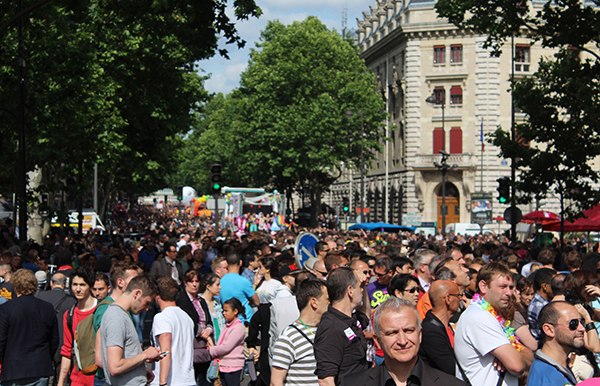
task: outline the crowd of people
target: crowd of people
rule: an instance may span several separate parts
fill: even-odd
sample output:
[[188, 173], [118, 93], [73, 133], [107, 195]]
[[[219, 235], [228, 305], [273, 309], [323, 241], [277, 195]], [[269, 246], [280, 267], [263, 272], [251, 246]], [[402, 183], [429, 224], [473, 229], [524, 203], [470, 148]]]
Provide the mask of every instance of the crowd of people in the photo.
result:
[[313, 257], [300, 263], [294, 255], [295, 233], [291, 230], [276, 232], [257, 231], [242, 235], [229, 229], [219, 230], [205, 220], [171, 218], [167, 213], [146, 209], [129, 212], [135, 221], [125, 221], [127, 229], [102, 235], [92, 232], [84, 236], [47, 236], [41, 246], [32, 242], [18, 244], [4, 230], [0, 258], [0, 339], [1, 385], [79, 385], [238, 386], [242, 382], [260, 386], [425, 385], [585, 385], [598, 383], [600, 308], [600, 252], [583, 240], [574, 241], [561, 250], [555, 244], [539, 248], [531, 241], [512, 243], [502, 236], [484, 235], [469, 237], [453, 234], [429, 237], [407, 233], [356, 232], [320, 228], [311, 230], [319, 237]]

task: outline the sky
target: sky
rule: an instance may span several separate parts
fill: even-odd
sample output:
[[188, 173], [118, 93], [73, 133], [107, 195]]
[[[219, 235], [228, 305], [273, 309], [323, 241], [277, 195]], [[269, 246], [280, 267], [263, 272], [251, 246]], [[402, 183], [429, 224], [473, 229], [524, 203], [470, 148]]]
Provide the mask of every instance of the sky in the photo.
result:
[[[259, 39], [261, 31], [265, 28], [268, 21], [277, 20], [285, 24], [290, 24], [295, 21], [303, 21], [309, 16], [316, 16], [331, 30], [335, 29], [339, 33], [342, 28], [342, 16], [344, 8], [347, 8], [347, 22], [349, 30], [357, 28], [356, 18], [360, 17], [362, 21], [362, 11], [369, 12], [369, 6], [375, 6], [377, 0], [255, 0], [263, 13], [258, 19], [254, 18], [244, 21], [237, 21], [236, 26], [241, 37], [246, 41], [246, 45], [243, 49], [239, 49], [234, 45], [222, 45], [228, 50], [229, 60], [222, 57], [217, 53], [213, 58], [199, 62], [199, 67], [204, 71], [204, 75], [210, 75], [210, 79], [205, 82], [205, 87], [208, 92], [226, 94], [239, 86], [240, 75], [247, 66], [249, 58], [250, 48], [255, 48], [255, 44]], [[229, 9], [229, 16], [233, 19], [231, 9]]]

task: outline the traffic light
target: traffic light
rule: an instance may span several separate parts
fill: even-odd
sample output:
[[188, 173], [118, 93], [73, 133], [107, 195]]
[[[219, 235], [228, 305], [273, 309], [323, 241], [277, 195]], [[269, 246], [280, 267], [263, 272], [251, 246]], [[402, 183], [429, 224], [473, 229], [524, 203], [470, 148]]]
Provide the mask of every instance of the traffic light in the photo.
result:
[[350, 208], [349, 207], [349, 199], [347, 197], [343, 197], [342, 202], [342, 209], [344, 213], [348, 213]]
[[183, 199], [183, 185], [178, 185], [177, 188], [177, 199], [178, 201], [182, 201]]
[[511, 182], [510, 178], [506, 177], [502, 177], [502, 178], [497, 179], [497, 181], [499, 185], [497, 189], [498, 193], [498, 197], [497, 198], [500, 203], [507, 203], [510, 199], [510, 182]]
[[222, 181], [222, 168], [221, 164], [212, 164], [210, 167], [210, 176], [211, 190], [213, 194], [219, 194], [221, 193]]

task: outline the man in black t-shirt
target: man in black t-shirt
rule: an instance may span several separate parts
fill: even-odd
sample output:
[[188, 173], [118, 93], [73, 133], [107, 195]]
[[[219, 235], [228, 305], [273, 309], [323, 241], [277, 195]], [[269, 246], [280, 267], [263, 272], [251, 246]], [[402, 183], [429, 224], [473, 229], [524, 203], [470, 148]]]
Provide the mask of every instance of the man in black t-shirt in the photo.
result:
[[[339, 385], [341, 378], [346, 374], [367, 369], [366, 355], [367, 345], [363, 331], [369, 323], [370, 308], [368, 298], [363, 297], [365, 293], [366, 277], [356, 277], [362, 275], [347, 267], [339, 267], [330, 272], [327, 281], [328, 292], [331, 304], [328, 309], [323, 315], [317, 330], [314, 347], [315, 357], [317, 364], [316, 373], [320, 385], [325, 386]], [[365, 309], [357, 310], [361, 302]]]
[[10, 281], [11, 277], [11, 262], [0, 262], [0, 276], [5, 280], [0, 286], [0, 296], [8, 300], [12, 300], [16, 296], [14, 292], [14, 287]]

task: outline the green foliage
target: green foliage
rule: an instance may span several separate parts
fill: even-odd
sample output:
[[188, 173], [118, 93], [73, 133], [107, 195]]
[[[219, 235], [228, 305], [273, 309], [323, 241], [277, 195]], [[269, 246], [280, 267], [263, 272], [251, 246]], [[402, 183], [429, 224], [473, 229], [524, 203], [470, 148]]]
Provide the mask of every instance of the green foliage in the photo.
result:
[[[207, 105], [207, 113], [196, 133], [189, 139], [196, 152], [196, 164], [201, 171], [207, 170], [210, 163], [219, 162], [224, 165], [224, 185], [239, 184], [272, 188], [290, 193], [294, 190], [309, 192], [314, 210], [320, 206], [320, 195], [340, 176], [340, 165], [342, 161], [349, 165], [358, 165], [361, 153], [360, 112], [364, 111], [364, 152], [366, 160], [370, 160], [380, 150], [383, 133], [381, 127], [384, 116], [384, 101], [376, 91], [373, 74], [369, 71], [351, 43], [328, 29], [316, 18], [310, 17], [304, 21], [286, 25], [276, 21], [268, 23], [256, 48], [252, 50], [248, 67], [241, 77], [241, 87], [224, 98], [219, 96]], [[206, 186], [207, 175], [197, 176], [199, 184]], [[346, 113], [353, 110], [353, 117], [349, 118]]]
[[527, 116], [526, 122], [516, 125], [517, 141], [512, 141], [508, 132], [499, 127], [492, 136], [494, 144], [500, 147], [502, 157], [515, 157], [519, 177], [514, 186], [522, 193], [517, 200], [522, 203], [553, 196], [559, 198], [563, 217], [570, 219], [580, 216], [582, 211], [598, 203], [600, 194], [596, 187], [600, 181], [600, 175], [593, 165], [600, 153], [600, 104], [598, 100], [600, 79], [600, 71], [598, 51], [600, 39], [600, 11], [594, 3], [571, 0], [555, 0], [533, 7], [531, 2], [510, 3], [503, 0], [486, 1], [480, 0], [438, 0], [436, 7], [439, 15], [447, 18], [461, 28], [469, 28], [489, 35], [486, 45], [493, 47], [495, 54], [500, 54], [503, 44], [512, 36], [518, 36], [525, 31], [529, 37], [543, 46], [558, 50], [554, 57], [540, 60], [538, 72], [512, 84], [514, 102]]
[[[203, 87], [204, 77], [199, 75], [195, 62], [214, 56], [220, 34], [227, 42], [243, 46], [244, 42], [239, 36], [232, 21], [225, 13], [226, 0], [169, 2], [160, 0], [110, 1], [91, 0], [76, 2], [56, 0], [47, 3], [29, 15], [24, 24], [27, 97], [26, 113], [28, 168], [32, 170], [36, 164], [44, 169], [44, 191], [55, 191], [64, 187], [66, 177], [77, 176], [76, 193], [84, 193], [91, 187], [93, 164], [98, 162], [105, 195], [118, 190], [130, 195], [147, 193], [164, 186], [170, 171], [175, 170], [183, 135], [196, 123], [196, 117], [208, 95]], [[0, 107], [17, 112], [17, 35], [15, 25], [16, 1], [0, 0], [0, 7], [0, 66]], [[16, 122], [10, 115], [0, 111], [0, 129], [4, 135], [0, 155], [6, 168], [0, 172], [0, 189], [5, 193], [13, 190], [15, 164]], [[260, 10], [253, 0], [235, 0], [234, 5], [238, 20], [260, 15]], [[23, 0], [25, 9], [36, 2]]]

